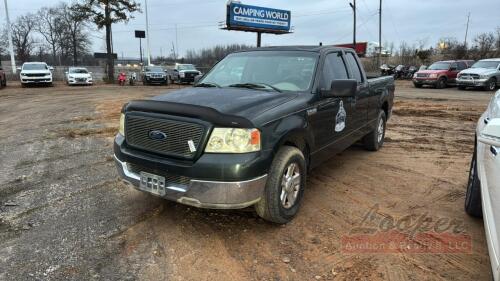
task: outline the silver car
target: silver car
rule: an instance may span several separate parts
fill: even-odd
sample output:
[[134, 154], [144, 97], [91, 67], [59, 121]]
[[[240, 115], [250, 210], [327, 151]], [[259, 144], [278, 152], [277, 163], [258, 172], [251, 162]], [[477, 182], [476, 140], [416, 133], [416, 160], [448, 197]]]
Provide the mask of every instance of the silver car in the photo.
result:
[[494, 280], [500, 280], [500, 233], [497, 227], [500, 227], [500, 124], [500, 89], [493, 98], [487, 110], [481, 117], [478, 123], [476, 131], [476, 139], [474, 153], [471, 163], [468, 183], [465, 201], [465, 210], [470, 215], [483, 218], [490, 259]]
[[500, 58], [496, 58], [494, 59], [486, 59], [478, 61], [469, 68], [461, 71], [458, 75], [456, 81], [459, 89], [464, 89], [467, 87], [480, 87], [486, 90], [492, 91], [496, 89], [497, 85], [500, 85]]

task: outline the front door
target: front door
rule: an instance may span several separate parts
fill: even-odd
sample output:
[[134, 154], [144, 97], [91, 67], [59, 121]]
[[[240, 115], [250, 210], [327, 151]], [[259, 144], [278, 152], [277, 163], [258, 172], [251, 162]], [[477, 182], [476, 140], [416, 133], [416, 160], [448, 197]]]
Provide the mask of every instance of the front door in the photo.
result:
[[[318, 92], [314, 106], [308, 113], [309, 117], [309, 121], [313, 129], [315, 141], [315, 158], [323, 160], [327, 159], [346, 148], [350, 145], [348, 138], [354, 127], [354, 118], [352, 104], [353, 106], [352, 98], [347, 98], [329, 97], [327, 98], [321, 97]], [[326, 55], [322, 71], [320, 86], [320, 90], [330, 90], [332, 81], [336, 79], [349, 79], [345, 61], [341, 52], [334, 52]]]

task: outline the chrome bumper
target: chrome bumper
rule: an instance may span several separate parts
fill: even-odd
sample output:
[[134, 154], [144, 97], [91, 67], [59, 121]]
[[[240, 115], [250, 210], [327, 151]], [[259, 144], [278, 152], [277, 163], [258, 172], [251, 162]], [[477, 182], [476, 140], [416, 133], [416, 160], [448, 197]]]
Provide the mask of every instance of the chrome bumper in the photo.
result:
[[464, 86], [485, 86], [489, 79], [458, 79], [457, 77], [456, 81], [457, 85]]
[[[183, 204], [201, 208], [220, 209], [241, 209], [253, 205], [259, 201], [263, 194], [267, 179], [267, 174], [247, 181], [234, 182], [208, 181], [191, 179], [188, 186], [166, 186], [166, 195], [161, 197], [166, 199], [175, 201]], [[130, 184], [138, 190], [143, 191], [139, 188], [140, 184], [140, 175], [129, 170], [126, 162], [122, 162], [115, 156], [114, 156], [117, 169], [120, 175], [125, 182]]]

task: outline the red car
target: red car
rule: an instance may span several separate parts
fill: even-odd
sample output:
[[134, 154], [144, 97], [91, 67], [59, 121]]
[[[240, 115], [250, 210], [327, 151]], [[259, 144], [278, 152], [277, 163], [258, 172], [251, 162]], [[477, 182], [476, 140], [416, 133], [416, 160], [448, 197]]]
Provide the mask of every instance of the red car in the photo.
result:
[[1, 66], [0, 67], [0, 88], [1, 88], [5, 87], [7, 83], [6, 82], [6, 75]]
[[475, 62], [471, 60], [450, 60], [448, 61], [439, 61], [432, 64], [427, 69], [416, 72], [413, 77], [413, 83], [415, 87], [420, 88], [424, 85], [429, 85], [433, 86], [438, 89], [444, 88], [450, 85], [456, 85], [456, 81], [457, 75], [460, 71], [468, 68]]

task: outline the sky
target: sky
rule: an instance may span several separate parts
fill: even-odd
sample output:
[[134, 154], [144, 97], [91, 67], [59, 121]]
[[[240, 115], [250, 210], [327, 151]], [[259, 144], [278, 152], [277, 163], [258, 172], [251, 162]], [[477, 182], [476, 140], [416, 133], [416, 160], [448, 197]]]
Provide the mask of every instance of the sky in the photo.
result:
[[[422, 41], [428, 46], [435, 46], [441, 37], [455, 37], [460, 41], [464, 40], [468, 12], [470, 13], [469, 34], [469, 44], [478, 33], [491, 32], [500, 26], [500, 0], [383, 0], [382, 13], [382, 42], [393, 42], [397, 47], [402, 40], [412, 45]], [[195, 50], [220, 44], [240, 43], [251, 45], [256, 45], [256, 33], [220, 30], [219, 23], [224, 21], [226, 0], [148, 0], [150, 29], [150, 45], [152, 56], [169, 55], [173, 45], [177, 46], [178, 53], [182, 55], [189, 49]], [[295, 33], [284, 35], [263, 34], [262, 45], [315, 45], [321, 42], [328, 44], [352, 42], [352, 10], [349, 6], [349, 0], [243, 0], [244, 4], [291, 10], [291, 23]], [[135, 13], [134, 18], [127, 23], [120, 23], [113, 26], [114, 51], [121, 57], [139, 57], [139, 40], [134, 37], [134, 29], [145, 29], [144, 0], [136, 0], [141, 6], [143, 13]], [[378, 41], [378, 16], [379, 0], [356, 0], [357, 9], [357, 41]], [[62, 1], [54, 0], [8, 0], [11, 21], [23, 13], [36, 12], [40, 7], [56, 4]], [[93, 51], [105, 51], [104, 30], [92, 32]], [[5, 9], [0, 0], [0, 21], [2, 25], [5, 21]]]

